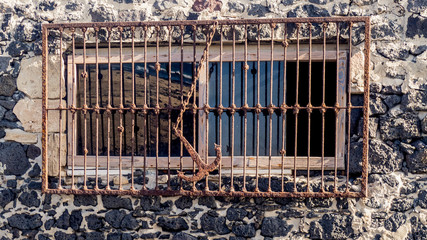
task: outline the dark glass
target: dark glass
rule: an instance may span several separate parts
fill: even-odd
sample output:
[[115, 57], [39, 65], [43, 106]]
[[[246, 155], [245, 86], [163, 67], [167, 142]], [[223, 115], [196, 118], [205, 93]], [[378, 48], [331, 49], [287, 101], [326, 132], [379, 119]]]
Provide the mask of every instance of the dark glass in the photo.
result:
[[[122, 156], [131, 155], [132, 116], [135, 118], [135, 154], [143, 157], [146, 146], [147, 156], [156, 156], [156, 133], [159, 128], [159, 156], [168, 156], [168, 113], [166, 109], [160, 111], [158, 122], [153, 110], [149, 111], [144, 124], [144, 115], [138, 111], [134, 117], [130, 111], [124, 111], [122, 118], [124, 127], [122, 151]], [[256, 107], [258, 95], [258, 74], [260, 74], [259, 102], [264, 108], [270, 104], [270, 84], [273, 83], [273, 105], [280, 106], [283, 102], [283, 61], [275, 61], [273, 67], [273, 81], [270, 78], [270, 61], [260, 62], [260, 69], [257, 68], [257, 62], [248, 62], [249, 68], [247, 76], [247, 102], [250, 107]], [[99, 80], [99, 107], [106, 107], [108, 103], [108, 64], [99, 64], [99, 74], [96, 78], [96, 64], [87, 64], [88, 75], [86, 99], [88, 107], [94, 107], [96, 103], [96, 81]], [[322, 118], [319, 110], [313, 110], [311, 118], [311, 156], [321, 156], [321, 130]], [[325, 156], [334, 156], [335, 146], [335, 115], [333, 110], [328, 110], [325, 115]], [[312, 62], [312, 106], [320, 106], [322, 102], [322, 62]], [[308, 115], [306, 110], [300, 110], [298, 120], [298, 143], [297, 156], [307, 156]], [[267, 110], [260, 112], [259, 131], [259, 155], [264, 156], [269, 155], [269, 116]], [[232, 105], [232, 62], [223, 62], [222, 89], [222, 103], [225, 108]], [[325, 104], [332, 107], [335, 103], [336, 62], [327, 62], [326, 67]], [[219, 106], [219, 63], [210, 62], [209, 91], [209, 106]], [[171, 106], [178, 107], [181, 103], [181, 82], [180, 63], [171, 63]], [[272, 118], [272, 156], [279, 156], [282, 144], [282, 115], [280, 111], [275, 111]], [[238, 111], [234, 114], [234, 156], [243, 156], [244, 126], [244, 115]], [[287, 62], [286, 101], [287, 106], [293, 106], [296, 101], [296, 62]], [[256, 114], [252, 111], [247, 112], [247, 156], [256, 156], [256, 141], [257, 125]], [[288, 110], [285, 116], [285, 148], [288, 156], [294, 156], [295, 117], [292, 110]], [[235, 91], [234, 102], [237, 108], [243, 106], [245, 92], [243, 62], [235, 62]], [[147, 63], [147, 107], [155, 107], [157, 100], [157, 88], [155, 63]], [[169, 102], [168, 75], [168, 63], [161, 63], [161, 69], [159, 73], [159, 108], [166, 108]], [[132, 103], [132, 65], [128, 63], [123, 64], [122, 80], [123, 88], [123, 107], [130, 107]], [[135, 103], [137, 107], [142, 107], [144, 103], [144, 63], [135, 63]], [[111, 64], [111, 105], [117, 108], [120, 104], [120, 64]], [[225, 111], [222, 116], [222, 154], [228, 157], [231, 153], [231, 115]], [[300, 62], [299, 96], [298, 104], [305, 107], [308, 103], [308, 62]], [[119, 134], [117, 130], [120, 124], [120, 113], [113, 110], [111, 120], [110, 155], [119, 155]], [[214, 143], [219, 143], [219, 117], [214, 111], [209, 114], [209, 155], [215, 155]], [[95, 155], [96, 121], [96, 114], [90, 110], [87, 115], [87, 146], [89, 155]], [[99, 119], [99, 155], [107, 155], [107, 116], [102, 110]], [[84, 116], [78, 111], [77, 118], [77, 154], [83, 154], [84, 140]], [[188, 110], [184, 115], [184, 135], [190, 143], [193, 143], [193, 114]], [[192, 63], [184, 63], [183, 90], [185, 96], [189, 89], [193, 80], [193, 70]], [[82, 75], [83, 65], [77, 65], [78, 76], [77, 95], [77, 107], [82, 107], [84, 103], [84, 88]], [[180, 140], [171, 132], [171, 156], [180, 156]], [[179, 111], [174, 109], [171, 113], [171, 128], [176, 121]], [[147, 133], [147, 144], [144, 144], [144, 125]], [[198, 128], [198, 120], [196, 116], [196, 132]], [[184, 155], [188, 155], [184, 147]]]
[[[122, 117], [124, 129], [123, 135], [122, 156], [131, 156], [132, 148], [132, 117], [135, 121], [135, 155], [143, 156], [145, 146], [147, 151], [147, 156], [156, 156], [156, 138], [157, 126], [159, 130], [159, 156], [168, 156], [168, 111], [165, 109], [169, 103], [169, 71], [168, 63], [161, 63], [161, 69], [159, 73], [159, 98], [158, 103], [161, 109], [158, 119], [153, 110], [149, 110], [144, 125], [144, 115], [140, 110], [134, 115], [128, 110], [124, 111]], [[120, 64], [111, 64], [111, 107], [119, 107], [121, 102], [120, 83], [122, 83], [122, 100], [124, 107], [130, 107], [132, 103], [132, 88], [135, 87], [135, 103], [138, 108], [143, 107], [145, 99], [144, 68], [144, 63], [135, 63], [135, 86], [132, 86], [132, 64], [126, 62], [122, 66], [122, 79], [120, 79]], [[99, 64], [99, 74], [96, 78], [96, 64], [87, 64], [88, 78], [86, 84], [87, 107], [96, 107], [96, 81], [99, 81], [99, 104], [101, 108], [108, 106], [108, 64]], [[170, 103], [172, 107], [179, 107], [181, 103], [181, 63], [171, 63], [171, 86]], [[155, 63], [147, 63], [147, 94], [146, 99], [148, 107], [155, 107], [157, 102], [157, 87]], [[87, 115], [87, 147], [89, 155], [95, 155], [96, 142], [96, 114], [90, 110]], [[112, 111], [110, 142], [111, 140], [110, 155], [119, 155], [119, 143], [120, 139], [118, 130], [121, 114], [117, 111]], [[102, 110], [99, 119], [99, 155], [107, 155], [107, 114]], [[171, 110], [171, 156], [180, 156], [180, 142], [172, 130], [178, 116], [179, 110]], [[84, 142], [84, 116], [78, 111], [77, 118], [77, 154], [83, 154]], [[193, 80], [193, 70], [192, 63], [184, 63], [183, 86], [184, 95], [188, 92]], [[77, 65], [78, 76], [77, 95], [77, 107], [82, 107], [84, 103], [84, 80], [81, 76], [83, 65]], [[193, 141], [193, 117], [191, 112], [185, 112], [184, 117], [184, 135], [191, 144]], [[147, 139], [148, 144], [144, 144], [145, 139], [144, 132], [144, 126], [146, 127]], [[184, 156], [188, 154], [184, 147]]]
[[[264, 107], [270, 106], [270, 88], [273, 83], [273, 90], [272, 103], [277, 107], [283, 104], [283, 90], [286, 86], [286, 104], [292, 107], [296, 102], [296, 62], [287, 62], [287, 81], [284, 87], [283, 74], [283, 61], [273, 61], [273, 82], [270, 78], [270, 61], [261, 61], [259, 70], [257, 62], [248, 62], [249, 68], [247, 75], [247, 102], [250, 107], [255, 107], [258, 102], [258, 75], [259, 73], [259, 103]], [[259, 156], [269, 156], [270, 127], [269, 116], [267, 110], [263, 110], [259, 117]], [[318, 106], [322, 104], [323, 75], [322, 62], [312, 62], [312, 106]], [[322, 118], [319, 110], [313, 110], [311, 118], [311, 156], [321, 156], [321, 136]], [[225, 108], [232, 105], [232, 62], [223, 62], [222, 71], [222, 103]], [[210, 66], [209, 89], [209, 106], [219, 106], [219, 97], [220, 75], [219, 63], [211, 62]], [[298, 142], [297, 156], [307, 156], [308, 114], [306, 110], [300, 110], [298, 118]], [[336, 62], [327, 62], [326, 69], [325, 102], [327, 106], [334, 106], [335, 102], [336, 70]], [[325, 156], [334, 156], [335, 141], [334, 137], [335, 127], [335, 116], [332, 110], [328, 110], [325, 115]], [[283, 116], [280, 111], [275, 111], [272, 117], [272, 156], [279, 156], [282, 145], [282, 122]], [[255, 112], [250, 110], [247, 114], [247, 156], [256, 156], [257, 119]], [[244, 126], [244, 115], [240, 112], [236, 112], [234, 116], [234, 156], [243, 156]], [[295, 116], [292, 110], [288, 110], [285, 116], [285, 148], [288, 156], [294, 156]], [[234, 102], [237, 108], [244, 105], [244, 94], [245, 94], [243, 62], [235, 62], [235, 91]], [[298, 102], [300, 106], [307, 106], [309, 93], [308, 62], [300, 62], [299, 79], [299, 97]], [[228, 157], [231, 153], [231, 116], [225, 111], [222, 116], [222, 154]], [[219, 143], [219, 116], [213, 111], [209, 117], [209, 155], [215, 155], [214, 143]]]

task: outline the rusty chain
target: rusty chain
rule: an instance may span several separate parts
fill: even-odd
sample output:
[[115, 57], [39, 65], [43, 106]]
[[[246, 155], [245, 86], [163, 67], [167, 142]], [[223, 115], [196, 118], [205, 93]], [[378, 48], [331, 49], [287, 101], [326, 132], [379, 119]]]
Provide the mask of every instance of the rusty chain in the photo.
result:
[[215, 144], [216, 157], [213, 163], [207, 164], [209, 159], [206, 159], [206, 163], [203, 162], [201, 157], [194, 148], [183, 135], [182, 131], [178, 128], [183, 121], [183, 115], [186, 110], [192, 96], [193, 96], [196, 89], [197, 83], [200, 77], [200, 74], [205, 62], [206, 62], [208, 52], [218, 25], [218, 22], [214, 22], [212, 29], [209, 33], [207, 43], [202, 55], [199, 66], [197, 67], [195, 76], [192, 84], [184, 102], [181, 107], [181, 109], [175, 125], [173, 129], [175, 133], [182, 142], [185, 147], [189, 153], [192, 159], [197, 165], [199, 170], [196, 174], [191, 177], [185, 176], [183, 172], [178, 171], [178, 177], [187, 181], [195, 182], [200, 180], [207, 175], [212, 171], [216, 169], [220, 163], [221, 159], [221, 147]]

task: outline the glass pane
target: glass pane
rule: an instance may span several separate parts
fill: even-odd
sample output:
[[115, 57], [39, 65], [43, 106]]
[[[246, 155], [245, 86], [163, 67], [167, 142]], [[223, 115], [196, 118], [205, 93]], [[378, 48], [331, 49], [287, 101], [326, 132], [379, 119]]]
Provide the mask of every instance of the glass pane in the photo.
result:
[[[245, 82], [243, 66], [244, 62], [235, 62], [234, 103], [237, 107], [243, 107], [246, 93], [248, 107], [254, 107], [259, 103], [263, 108], [272, 104], [277, 107], [283, 104], [285, 83], [286, 105], [293, 106], [296, 102], [296, 62], [287, 62], [286, 71], [287, 79], [284, 83], [283, 61], [273, 61], [273, 79], [271, 80], [270, 66], [271, 62], [267, 61], [261, 61], [258, 68], [258, 62], [248, 62], [249, 68], [247, 75], [247, 86], [245, 94]], [[259, 125], [259, 156], [268, 156], [270, 143], [270, 117], [266, 109], [259, 114], [259, 124], [254, 109], [247, 112], [246, 148], [248, 157], [256, 155], [257, 137], [257, 126]], [[313, 106], [321, 106], [323, 99], [323, 67], [321, 62], [312, 62], [312, 86], [311, 101]], [[311, 117], [311, 156], [321, 156], [322, 125], [322, 117], [319, 110], [313, 110]], [[222, 69], [222, 103], [223, 107], [229, 107], [233, 104], [232, 81], [232, 75], [233, 69], [232, 62], [223, 62]], [[209, 90], [209, 106], [220, 106], [220, 72], [219, 63], [213, 62], [210, 65]], [[282, 125], [283, 117], [280, 111], [275, 111], [272, 116], [271, 156], [279, 156], [282, 145]], [[298, 144], [297, 155], [306, 157], [308, 142], [308, 114], [306, 110], [300, 110], [298, 117]], [[335, 102], [336, 70], [336, 63], [329, 61], [326, 65], [325, 102], [326, 106], [334, 106]], [[244, 155], [244, 118], [243, 113], [238, 111], [234, 115], [234, 156], [240, 156]], [[333, 156], [335, 145], [334, 137], [335, 129], [335, 116], [333, 110], [328, 110], [325, 115], [325, 156]], [[300, 62], [299, 77], [299, 92], [298, 103], [302, 108], [308, 105], [309, 87], [308, 62]], [[288, 110], [285, 117], [285, 149], [288, 156], [294, 155], [295, 125], [295, 116], [292, 110]], [[231, 116], [226, 110], [222, 115], [221, 144], [223, 156], [231, 155]], [[213, 111], [209, 117], [209, 155], [215, 155], [214, 143], [219, 143], [219, 116]], [[270, 93], [272, 85], [272, 97]]]
[[[142, 108], [145, 102], [152, 109], [158, 103], [161, 110], [158, 117], [154, 114], [153, 110], [149, 110], [146, 119], [140, 110], [133, 114], [127, 109], [122, 114], [113, 109], [111, 118], [110, 155], [119, 155], [120, 137], [118, 130], [121, 120], [124, 126], [122, 151], [122, 155], [129, 156], [132, 152], [132, 118], [135, 123], [135, 155], [144, 156], [144, 149], [146, 148], [148, 156], [156, 156], [156, 144], [158, 140], [158, 156], [168, 156], [169, 115], [166, 108], [169, 104], [177, 109], [181, 103], [181, 63], [171, 63], [171, 90], [169, 96], [169, 68], [168, 63], [162, 63], [159, 73], [159, 81], [157, 86], [157, 74], [155, 68], [155, 63], [147, 63], [146, 86], [144, 76], [144, 63], [135, 63], [135, 85], [132, 87], [132, 64], [126, 62], [122, 67], [122, 79], [120, 79], [120, 64], [111, 64], [111, 83], [109, 87], [108, 64], [99, 64], [99, 74], [96, 78], [96, 64], [87, 64], [88, 78], [86, 84], [86, 103], [89, 107], [95, 107], [98, 95], [98, 102], [101, 108], [105, 108], [108, 104], [109, 90], [111, 91], [111, 107], [118, 108], [122, 102], [125, 108], [130, 108], [133, 98], [137, 108]], [[92, 111], [88, 111], [86, 118], [87, 140], [88, 155], [95, 155], [96, 141], [96, 114]], [[107, 155], [108, 117], [103, 109], [99, 117], [99, 155]], [[77, 154], [82, 155], [84, 147], [84, 115], [79, 111], [77, 115]], [[193, 70], [192, 63], [184, 63], [183, 67], [184, 71], [182, 75], [182, 90], [185, 95], [189, 90], [193, 80]], [[197, 118], [194, 122], [192, 113], [187, 111], [184, 115], [184, 135], [190, 143], [193, 143], [193, 125], [197, 125]], [[83, 107], [85, 93], [84, 80], [81, 76], [83, 65], [77, 65], [78, 76], [77, 91], [77, 107]], [[171, 156], [180, 156], [180, 140], [171, 132]], [[176, 121], [179, 111], [175, 108], [171, 113], [171, 131]], [[184, 147], [184, 156], [188, 154]], [[99, 87], [97, 94], [96, 81]], [[135, 88], [133, 97], [133, 88]]]

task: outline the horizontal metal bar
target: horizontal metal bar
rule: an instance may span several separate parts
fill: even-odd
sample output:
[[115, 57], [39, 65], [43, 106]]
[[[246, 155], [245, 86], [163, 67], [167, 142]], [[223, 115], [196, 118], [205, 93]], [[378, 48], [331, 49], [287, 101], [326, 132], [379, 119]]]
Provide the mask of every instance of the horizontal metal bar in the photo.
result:
[[161, 196], [192, 196], [196, 197], [203, 196], [211, 196], [234, 197], [270, 197], [274, 198], [278, 197], [299, 198], [328, 198], [343, 197], [341, 198], [349, 197], [353, 198], [364, 197], [364, 193], [360, 192], [287, 192], [260, 192], [226, 191], [202, 191], [194, 190], [196, 191], [180, 190], [111, 190], [97, 189], [99, 190], [89, 189], [85, 190], [81, 189], [47, 189], [44, 193], [51, 194], [73, 194], [96, 195], [121, 195], [140, 196], [144, 195]]
[[[351, 109], [363, 109], [363, 106], [344, 106], [340, 107], [330, 106], [312, 106], [308, 107], [300, 106], [270, 106], [262, 107], [264, 106], [252, 107], [248, 107], [242, 106], [244, 107], [202, 107], [188, 108], [187, 111], [189, 112], [193, 110], [201, 110], [205, 111], [207, 110], [212, 112], [217, 111], [245, 111], [270, 110], [290, 110], [294, 109], [305, 110], [310, 109], [314, 110], [319, 109], [317, 110], [325, 109], [325, 110], [329, 109], [333, 110], [338, 109], [338, 110]], [[128, 111], [135, 111], [137, 112], [149, 111], [176, 110], [181, 110], [181, 107], [163, 107], [159, 108], [151, 107], [138, 107], [108, 108], [101, 107], [97, 108], [93, 108], [89, 107], [85, 108], [73, 108], [60, 107], [56, 108], [48, 108], [45, 110], [53, 111], [57, 110], [82, 111], [91, 111], [95, 112], [101, 110], [121, 111], [119, 110]]]

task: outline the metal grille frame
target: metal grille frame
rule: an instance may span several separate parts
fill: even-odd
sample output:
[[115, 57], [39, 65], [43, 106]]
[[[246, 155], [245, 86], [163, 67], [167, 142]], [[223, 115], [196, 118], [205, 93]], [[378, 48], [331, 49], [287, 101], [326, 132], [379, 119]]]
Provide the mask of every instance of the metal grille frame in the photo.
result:
[[[319, 18], [250, 19], [230, 20], [208, 20], [124, 22], [78, 23], [42, 24], [42, 89], [43, 93], [42, 102], [42, 192], [49, 194], [92, 194], [141, 196], [139, 195], [186, 196], [213, 196], [236, 197], [336, 197], [366, 197], [368, 193], [368, 161], [369, 127], [369, 99], [370, 17], [321, 17]], [[329, 109], [334, 110], [337, 116], [340, 111], [346, 111], [349, 117], [352, 109], [363, 109], [363, 156], [361, 163], [360, 191], [351, 191], [349, 185], [349, 170], [350, 134], [347, 135], [347, 151], [346, 186], [343, 191], [338, 190], [337, 181], [338, 171], [335, 159], [334, 183], [331, 191], [324, 188], [324, 171], [322, 167], [321, 187], [320, 191], [311, 191], [310, 186], [310, 154], [307, 158], [306, 191], [297, 191], [297, 172], [296, 163], [297, 155], [294, 159], [293, 178], [293, 191], [284, 191], [283, 168], [282, 169], [281, 182], [282, 190], [277, 192], [271, 190], [271, 159], [269, 168], [268, 191], [259, 191], [258, 186], [258, 174], [256, 174], [256, 187], [254, 191], [249, 191], [245, 188], [246, 178], [244, 174], [243, 189], [236, 191], [233, 187], [233, 164], [231, 164], [231, 187], [227, 190], [209, 190], [209, 174], [205, 175], [206, 183], [205, 189], [196, 189], [193, 182], [193, 189], [184, 189], [182, 185], [179, 189], [170, 189], [171, 173], [168, 169], [168, 188], [159, 190], [157, 183], [158, 176], [156, 170], [156, 188], [148, 189], [144, 185], [142, 189], [134, 189], [134, 171], [133, 160], [134, 154], [132, 154], [131, 185], [130, 189], [123, 189], [120, 181], [120, 189], [110, 189], [109, 184], [109, 174], [107, 174], [107, 186], [103, 189], [99, 188], [97, 180], [94, 188], [88, 188], [86, 184], [87, 176], [85, 171], [83, 187], [79, 188], [75, 186], [74, 173], [72, 177], [72, 183], [70, 188], [64, 188], [61, 184], [61, 172], [57, 184], [50, 184], [48, 173], [48, 112], [53, 111], [65, 112], [74, 116], [79, 110], [83, 115], [88, 111], [98, 112], [102, 110], [108, 111], [157, 112], [164, 110], [159, 107], [136, 106], [135, 104], [127, 108], [122, 104], [118, 107], [106, 106], [100, 106], [76, 108], [74, 104], [67, 103], [66, 107], [61, 105], [53, 108], [48, 108], [48, 64], [50, 51], [49, 33], [55, 31], [59, 32], [59, 40], [62, 47], [64, 28], [73, 31], [80, 28], [84, 34], [89, 29], [93, 29], [96, 33], [96, 55], [98, 60], [98, 33], [100, 29], [104, 29], [110, 34], [115, 28], [120, 34], [120, 64], [122, 64], [121, 54], [123, 49], [122, 40], [122, 29], [129, 29], [133, 34], [136, 28], [147, 30], [147, 28], [155, 28], [157, 32], [157, 55], [159, 43], [159, 29], [163, 27], [178, 27], [181, 31], [181, 40], [183, 36], [182, 30], [187, 26], [198, 28], [206, 27], [211, 30], [212, 38], [206, 37], [206, 47], [203, 55], [199, 62], [199, 69], [207, 60], [207, 53], [213, 37], [212, 29], [217, 29], [226, 26], [247, 26], [258, 26], [258, 51], [260, 41], [259, 34], [261, 25], [269, 25], [273, 32], [276, 24], [283, 24], [285, 27], [290, 24], [295, 24], [297, 31], [297, 51], [296, 56], [298, 65], [299, 49], [299, 26], [307, 23], [310, 27], [309, 39], [310, 53], [309, 60], [311, 64], [311, 24], [334, 24], [338, 25], [342, 23], [349, 24], [349, 39], [351, 39], [351, 29], [354, 23], [364, 23], [364, 91], [363, 106], [352, 106], [350, 96], [346, 105], [323, 106], [299, 106], [297, 102], [294, 106], [287, 106], [285, 102], [282, 106], [269, 105], [264, 107], [259, 105], [252, 107], [247, 106], [226, 108], [222, 106], [211, 107], [207, 104], [189, 109], [184, 105], [176, 110], [191, 111], [220, 112], [229, 111], [233, 117], [236, 111], [253, 111], [259, 114], [263, 110], [270, 112], [278, 111], [280, 112], [293, 111], [297, 119], [299, 110], [305, 110], [309, 112], [316, 110], [325, 111]], [[338, 26], [336, 43], [337, 57], [340, 44]], [[132, 35], [132, 63], [134, 63], [134, 39]], [[352, 45], [351, 40], [348, 42], [350, 63]], [[59, 125], [60, 133], [63, 126], [60, 113]], [[86, 45], [83, 39], [84, 49], [84, 56], [86, 53]], [[73, 33], [72, 38], [74, 55], [74, 43], [75, 39]], [[61, 60], [60, 67], [62, 73], [64, 67]], [[59, 154], [59, 167], [61, 167], [61, 154]], [[108, 52], [110, 53], [111, 45], [108, 41]], [[119, 171], [122, 171], [120, 155]], [[220, 183], [221, 187], [221, 169], [219, 169]], [[233, 35], [233, 50], [235, 45], [234, 33]], [[96, 179], [98, 179], [98, 168], [96, 168]], [[271, 41], [273, 46], [274, 37], [272, 33]], [[60, 47], [60, 57], [64, 54]], [[169, 50], [172, 42], [169, 37]], [[85, 150], [85, 165], [86, 161], [87, 150]], [[348, 64], [348, 73], [352, 65]], [[347, 77], [349, 86], [351, 77]], [[350, 86], [347, 92], [351, 95]], [[200, 69], [196, 72], [196, 76], [200, 73]], [[169, 132], [171, 127], [169, 116]], [[285, 38], [284, 45], [288, 44]], [[294, 132], [296, 137], [297, 127]], [[143, 46], [147, 46], [146, 40]], [[322, 45], [326, 46], [326, 40]], [[347, 123], [350, 124], [350, 116]], [[144, 166], [144, 177], [146, 171]], [[188, 99], [192, 95], [188, 94]], [[167, 110], [172, 110], [170, 106]]]

